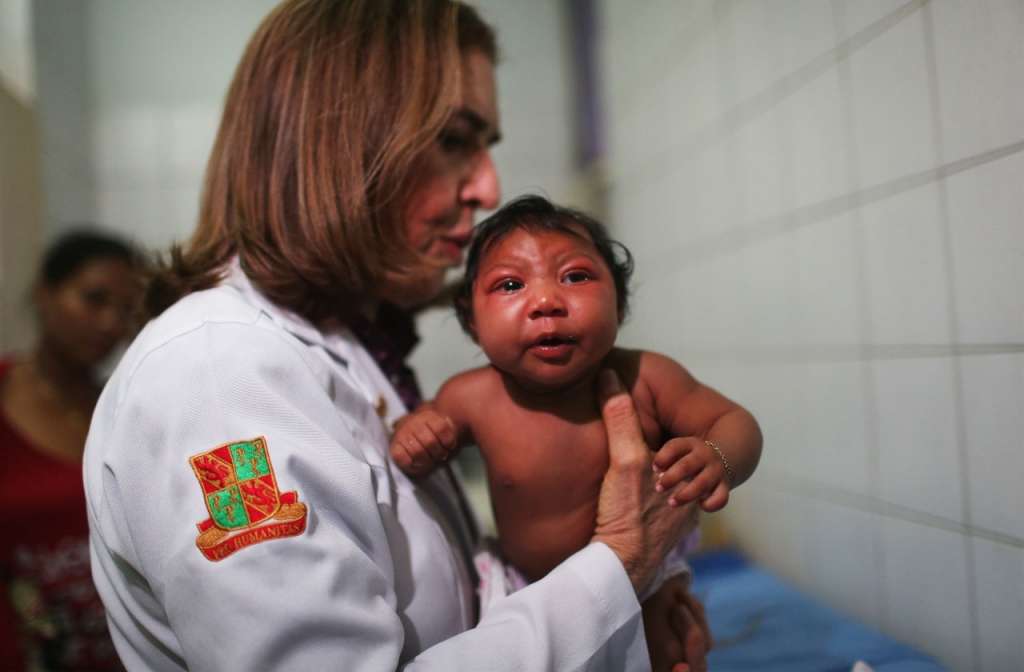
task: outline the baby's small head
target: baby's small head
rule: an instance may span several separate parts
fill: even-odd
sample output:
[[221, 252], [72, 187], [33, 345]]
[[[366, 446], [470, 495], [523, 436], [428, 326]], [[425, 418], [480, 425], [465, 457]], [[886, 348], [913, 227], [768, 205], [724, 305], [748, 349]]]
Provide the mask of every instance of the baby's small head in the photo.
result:
[[559, 206], [540, 196], [528, 195], [513, 200], [480, 223], [474, 230], [473, 239], [468, 251], [465, 274], [455, 296], [456, 313], [463, 330], [472, 335], [473, 291], [484, 255], [512, 233], [520, 230], [535, 233], [553, 232], [580, 238], [579, 228], [583, 229], [612, 275], [616, 291], [618, 318], [620, 325], [628, 310], [628, 283], [633, 271], [633, 259], [628, 249], [617, 241], [611, 239], [602, 224], [582, 212]]

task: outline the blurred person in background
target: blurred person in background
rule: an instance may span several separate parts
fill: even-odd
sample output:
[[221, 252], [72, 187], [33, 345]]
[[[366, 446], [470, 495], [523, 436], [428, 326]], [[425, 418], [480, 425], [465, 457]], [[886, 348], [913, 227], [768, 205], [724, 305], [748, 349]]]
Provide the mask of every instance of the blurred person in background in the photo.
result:
[[0, 670], [107, 670], [121, 667], [106, 627], [102, 605], [91, 578], [88, 549], [88, 529], [82, 473], [82, 459], [89, 422], [101, 388], [96, 369], [131, 332], [139, 311], [141, 295], [139, 256], [127, 243], [99, 231], [81, 229], [63, 235], [45, 253], [33, 297], [38, 323], [38, 339], [32, 351], [0, 357], [0, 535], [0, 574], [4, 588], [0, 604]]

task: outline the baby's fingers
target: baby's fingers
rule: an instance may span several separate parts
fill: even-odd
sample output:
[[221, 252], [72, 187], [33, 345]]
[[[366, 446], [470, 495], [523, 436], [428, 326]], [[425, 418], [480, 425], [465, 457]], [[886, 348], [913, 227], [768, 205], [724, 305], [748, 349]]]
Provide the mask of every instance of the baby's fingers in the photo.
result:
[[720, 479], [716, 478], [712, 470], [705, 469], [688, 482], [682, 484], [673, 491], [669, 498], [669, 505], [673, 506], [680, 505], [692, 501], [699, 501], [702, 509], [709, 512], [716, 511], [726, 504], [728, 497], [728, 489]]
[[680, 484], [694, 479], [704, 468], [705, 464], [692, 454], [668, 465], [664, 469], [658, 470], [656, 489], [660, 492], [667, 492]]
[[693, 453], [693, 444], [692, 439], [682, 438], [669, 439], [654, 455], [653, 461], [656, 471], [663, 472], [667, 470], [673, 465]]
[[435, 462], [442, 462], [448, 459], [455, 447], [456, 439], [456, 431], [454, 425], [450, 419], [439, 414], [433, 414], [416, 426], [413, 432], [414, 437], [428, 457]]
[[420, 476], [432, 470], [433, 461], [411, 435], [401, 438], [396, 437], [391, 447], [392, 458], [401, 470], [411, 476]]
[[724, 482], [720, 482], [708, 496], [700, 502], [700, 506], [705, 512], [712, 513], [724, 508], [728, 502], [729, 498], [729, 490], [727, 486]]

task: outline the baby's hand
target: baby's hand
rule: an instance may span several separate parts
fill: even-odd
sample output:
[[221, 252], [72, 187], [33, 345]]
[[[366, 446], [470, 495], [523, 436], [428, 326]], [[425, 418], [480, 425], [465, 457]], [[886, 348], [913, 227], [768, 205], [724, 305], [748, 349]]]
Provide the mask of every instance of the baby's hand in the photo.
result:
[[714, 449], [698, 436], [671, 439], [654, 456], [654, 468], [659, 477], [655, 488], [661, 493], [683, 484], [674, 491], [669, 499], [669, 506], [678, 506], [697, 499], [701, 508], [707, 512], [718, 511], [726, 505], [729, 497], [729, 479], [723, 460]]
[[418, 477], [429, 474], [439, 465], [447, 461], [457, 449], [457, 433], [455, 425], [450, 418], [432, 409], [422, 407], [398, 420], [391, 444], [391, 455], [398, 466], [409, 476]]

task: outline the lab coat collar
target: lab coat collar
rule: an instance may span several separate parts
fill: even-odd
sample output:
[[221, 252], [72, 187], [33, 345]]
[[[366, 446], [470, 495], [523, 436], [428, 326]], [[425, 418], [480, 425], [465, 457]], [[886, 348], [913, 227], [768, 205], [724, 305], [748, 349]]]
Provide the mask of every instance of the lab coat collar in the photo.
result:
[[255, 287], [241, 268], [239, 260], [236, 256], [229, 264], [227, 276], [222, 284], [232, 287], [242, 294], [246, 301], [258, 308], [279, 326], [308, 344], [321, 346], [347, 362], [347, 359], [338, 347], [342, 332], [347, 330], [341, 326], [327, 330], [322, 330], [305, 318], [274, 303]]
[[383, 417], [384, 427], [391, 427], [406, 411], [400, 396], [381, 371], [370, 355], [346, 326], [341, 325], [327, 329], [320, 329], [307, 319], [274, 303], [255, 287], [242, 269], [236, 256], [228, 266], [228, 274], [222, 284], [239, 292], [246, 301], [261, 311], [281, 328], [308, 345], [322, 350], [347, 370], [350, 382], [363, 395], [370, 407], [386, 410]]

